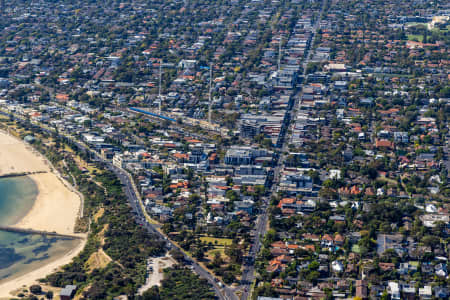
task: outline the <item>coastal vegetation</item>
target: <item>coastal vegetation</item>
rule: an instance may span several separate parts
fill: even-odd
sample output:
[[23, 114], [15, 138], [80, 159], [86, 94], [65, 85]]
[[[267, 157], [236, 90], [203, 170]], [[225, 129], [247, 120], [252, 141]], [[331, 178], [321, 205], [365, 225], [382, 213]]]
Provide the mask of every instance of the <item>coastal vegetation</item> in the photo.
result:
[[200, 278], [188, 270], [177, 266], [170, 268], [164, 269], [164, 279], [160, 288], [156, 286], [143, 293], [141, 300], [153, 300], [172, 299], [176, 300], [181, 299], [212, 299], [215, 297], [214, 292], [212, 292], [206, 280]]

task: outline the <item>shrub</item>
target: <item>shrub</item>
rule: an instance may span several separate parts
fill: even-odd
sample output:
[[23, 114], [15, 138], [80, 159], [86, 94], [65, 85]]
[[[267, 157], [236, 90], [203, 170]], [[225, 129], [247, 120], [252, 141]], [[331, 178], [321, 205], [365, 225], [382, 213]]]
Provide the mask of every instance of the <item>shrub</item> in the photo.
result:
[[42, 293], [42, 289], [40, 285], [34, 285], [30, 286], [30, 292], [34, 294], [40, 294]]

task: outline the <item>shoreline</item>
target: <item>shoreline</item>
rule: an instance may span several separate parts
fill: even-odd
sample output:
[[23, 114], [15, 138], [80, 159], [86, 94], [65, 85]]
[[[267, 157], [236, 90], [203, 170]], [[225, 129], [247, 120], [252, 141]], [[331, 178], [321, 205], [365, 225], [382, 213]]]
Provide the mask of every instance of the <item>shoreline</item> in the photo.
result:
[[13, 227], [51, 232], [55, 232], [61, 234], [74, 235], [74, 231], [75, 223], [78, 217], [79, 205], [79, 197], [65, 186], [57, 179], [55, 174], [49, 172], [46, 173], [27, 175], [37, 186], [38, 193], [32, 207], [24, 217], [16, 223], [12, 225]]
[[21, 219], [14, 224], [9, 225], [24, 229], [30, 229], [72, 235], [74, 234], [75, 223], [79, 216], [82, 198], [79, 192], [74, 190], [74, 188], [62, 178], [51, 164], [45, 157], [23, 141], [0, 130], [0, 176], [4, 176], [9, 174], [28, 173], [27, 177], [34, 181], [37, 187], [37, 195], [32, 207]]
[[39, 268], [23, 274], [6, 278], [4, 283], [0, 283], [0, 299], [4, 297], [12, 297], [11, 292], [21, 289], [23, 285], [32, 285], [39, 279], [45, 277], [64, 265], [70, 263], [74, 257], [82, 251], [86, 243], [87, 234], [74, 234], [75, 222], [79, 217], [82, 198], [78, 192], [60, 176], [56, 170], [45, 157], [23, 141], [0, 130], [0, 175], [6, 175], [14, 173], [32, 173], [28, 177], [36, 184], [38, 192], [31, 208], [21, 219], [12, 226], [24, 229], [30, 229], [76, 236], [82, 238], [76, 247], [61, 256], [49, 259], [47, 263]]
[[0, 283], [0, 299], [9, 299], [15, 295], [12, 295], [21, 290], [25, 286], [29, 287], [31, 285], [36, 284], [40, 284], [37, 280], [47, 276], [55, 272], [65, 265], [71, 262], [73, 258], [77, 256], [84, 248], [84, 247], [88, 239], [84, 239], [79, 242], [76, 248], [70, 250], [65, 254], [60, 257], [52, 258], [49, 259], [48, 263], [39, 268], [26, 273], [18, 275], [15, 278], [13, 274], [11, 278], [6, 278], [4, 283]]

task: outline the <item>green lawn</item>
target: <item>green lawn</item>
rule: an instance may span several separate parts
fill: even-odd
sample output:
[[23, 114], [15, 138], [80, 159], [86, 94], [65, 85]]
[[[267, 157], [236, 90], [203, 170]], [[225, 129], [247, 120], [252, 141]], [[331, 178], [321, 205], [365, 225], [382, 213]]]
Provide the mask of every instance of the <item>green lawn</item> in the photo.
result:
[[378, 177], [377, 180], [378, 180], [389, 183], [389, 184], [393, 185], [397, 185], [398, 182], [393, 179], [384, 177], [385, 176], [380, 176], [382, 177]]
[[352, 252], [359, 253], [360, 253], [360, 249], [359, 245], [355, 244], [352, 246]]
[[219, 253], [222, 258], [224, 258], [226, 257], [225, 253], [224, 248], [216, 248], [211, 250], [210, 250], [206, 252], [206, 256], [210, 258], [211, 259], [213, 259], [214, 258], [216, 253]]
[[410, 261], [409, 264], [413, 265], [411, 266], [419, 267], [419, 265], [420, 265], [418, 261]]
[[417, 22], [410, 22], [405, 24], [407, 28], [408, 27], [419, 26], [427, 27], [427, 23]]
[[408, 36], [407, 34], [408, 40], [413, 41], [423, 42], [423, 35], [411, 34], [409, 34]]
[[232, 239], [224, 238], [205, 237], [200, 237], [200, 240], [203, 242], [209, 243], [210, 241], [213, 245], [222, 246], [231, 245], [232, 243]]

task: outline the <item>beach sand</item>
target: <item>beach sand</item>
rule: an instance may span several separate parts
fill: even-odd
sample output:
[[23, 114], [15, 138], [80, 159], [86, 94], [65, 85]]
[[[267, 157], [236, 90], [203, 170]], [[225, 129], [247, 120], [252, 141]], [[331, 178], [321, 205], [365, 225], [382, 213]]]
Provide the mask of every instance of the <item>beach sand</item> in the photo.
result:
[[[31, 179], [35, 182], [38, 188], [38, 195], [34, 203], [32, 208], [23, 219], [13, 226], [15, 227], [73, 235], [75, 223], [78, 216], [81, 202], [80, 197], [72, 189], [67, 182], [63, 181], [59, 176], [51, 171], [50, 167], [42, 156], [32, 151], [30, 146], [19, 140], [0, 131], [0, 175], [15, 173], [30, 172], [45, 172], [29, 175]], [[85, 242], [80, 240], [80, 244], [76, 249], [72, 249], [69, 253], [59, 258], [52, 261], [47, 265], [31, 272], [19, 278], [0, 284], [0, 297], [7, 297], [9, 291], [19, 288], [24, 284], [29, 285], [34, 283], [37, 279], [42, 278], [51, 273], [57, 268], [68, 263], [83, 249]], [[80, 237], [86, 237], [86, 234], [79, 234]]]
[[34, 154], [27, 148], [23, 142], [0, 131], [0, 176], [3, 175], [15, 173], [49, 171], [49, 167], [45, 163], [44, 161]]
[[20, 228], [38, 230], [70, 235], [74, 233], [74, 228], [80, 206], [80, 199], [78, 195], [67, 188], [54, 173], [41, 173], [28, 176], [36, 183], [38, 190], [38, 194], [31, 210], [23, 219], [13, 226]]

